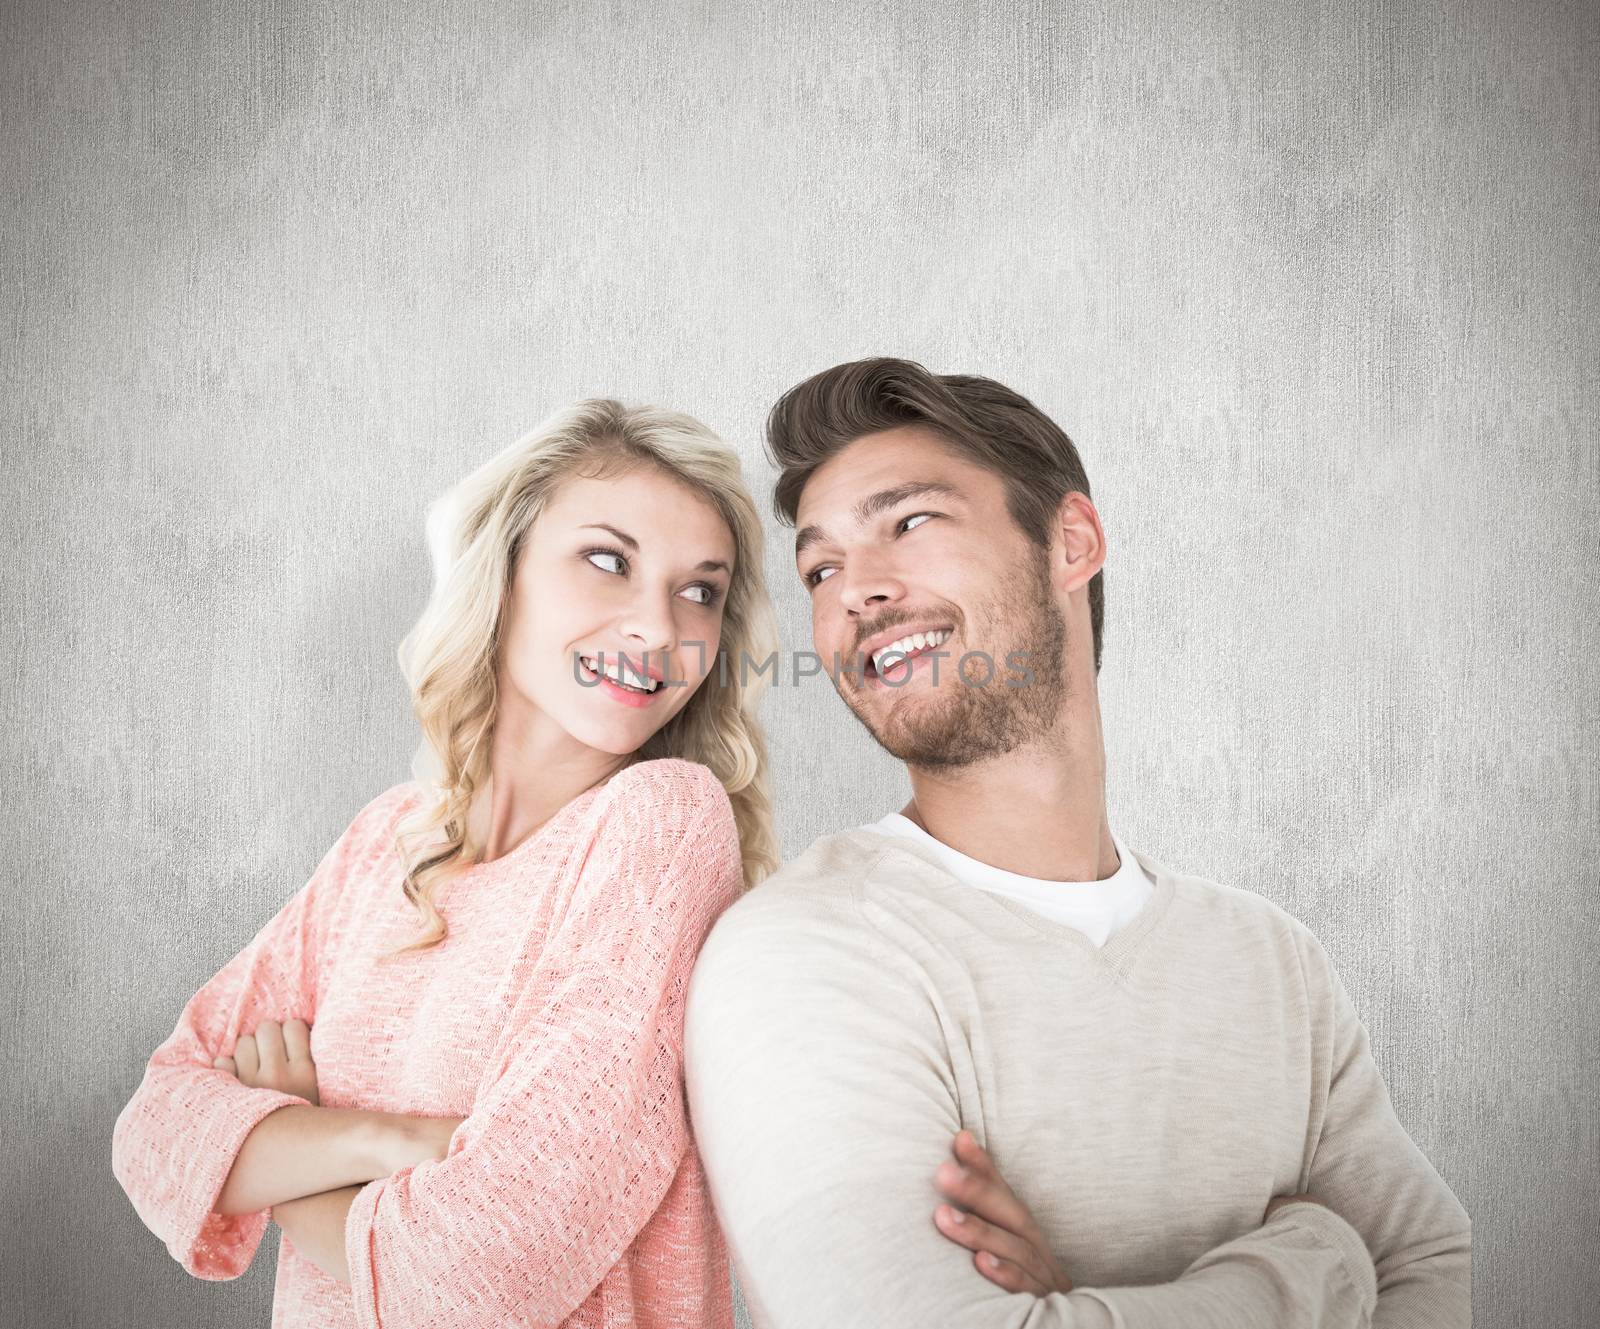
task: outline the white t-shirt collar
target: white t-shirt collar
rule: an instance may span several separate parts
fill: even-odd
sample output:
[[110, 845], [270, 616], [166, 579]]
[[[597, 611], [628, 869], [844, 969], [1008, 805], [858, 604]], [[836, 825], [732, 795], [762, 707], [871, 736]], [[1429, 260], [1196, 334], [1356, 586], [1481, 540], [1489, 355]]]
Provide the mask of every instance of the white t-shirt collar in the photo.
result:
[[1097, 945], [1102, 945], [1115, 930], [1138, 914], [1153, 890], [1153, 880], [1113, 830], [1112, 838], [1120, 860], [1118, 869], [1108, 878], [1091, 881], [1052, 881], [1009, 872], [965, 855], [938, 840], [897, 811], [857, 828], [889, 837], [905, 837], [917, 841], [940, 865], [965, 884], [1013, 899], [1033, 910], [1085, 933]]

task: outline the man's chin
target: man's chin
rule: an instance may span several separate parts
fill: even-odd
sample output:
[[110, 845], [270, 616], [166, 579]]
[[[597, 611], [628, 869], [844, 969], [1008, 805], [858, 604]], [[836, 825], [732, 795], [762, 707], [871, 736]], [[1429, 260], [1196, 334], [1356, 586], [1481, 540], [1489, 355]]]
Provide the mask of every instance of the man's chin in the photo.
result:
[[962, 709], [961, 705], [933, 696], [906, 695], [896, 699], [892, 694], [887, 699], [871, 698], [866, 706], [851, 700], [849, 707], [880, 747], [896, 759], [911, 765], [932, 767], [965, 764]]

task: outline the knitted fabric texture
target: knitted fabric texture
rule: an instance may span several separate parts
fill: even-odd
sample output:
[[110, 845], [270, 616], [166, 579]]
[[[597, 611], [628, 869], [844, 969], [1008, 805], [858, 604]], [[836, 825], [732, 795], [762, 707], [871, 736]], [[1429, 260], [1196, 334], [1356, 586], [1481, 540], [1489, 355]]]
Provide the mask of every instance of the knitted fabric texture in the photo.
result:
[[417, 934], [419, 916], [402, 894], [403, 873], [392, 832], [424, 794], [414, 782], [394, 786], [365, 806], [291, 901], [190, 1000], [114, 1126], [113, 1169], [140, 1217], [188, 1273], [204, 1279], [234, 1279], [252, 1263], [271, 1211], [223, 1217], [213, 1207], [246, 1136], [267, 1113], [303, 1099], [247, 1086], [210, 1064], [265, 1019], [309, 1021], [322, 1106], [464, 1118], [445, 1157], [367, 1183], [351, 1203], [344, 1236], [352, 1284], [333, 1280], [281, 1238], [272, 1325], [406, 1329], [415, 1326], [559, 1325], [637, 1329], [732, 1326], [727, 1258], [688, 1120], [683, 1078], [683, 1015], [688, 976], [710, 925], [743, 888], [737, 827], [725, 789], [705, 766], [672, 757], [638, 763], [572, 800], [516, 849], [445, 884], [434, 896], [451, 930], [443, 943], [382, 961], [378, 956]]

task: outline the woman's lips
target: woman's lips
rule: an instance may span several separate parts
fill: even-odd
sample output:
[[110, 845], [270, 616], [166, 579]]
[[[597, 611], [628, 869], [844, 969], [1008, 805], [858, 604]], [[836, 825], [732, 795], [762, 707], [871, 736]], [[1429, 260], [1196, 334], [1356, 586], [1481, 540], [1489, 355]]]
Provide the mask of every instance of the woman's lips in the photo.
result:
[[662, 683], [652, 692], [647, 693], [631, 690], [620, 686], [603, 673], [598, 674], [580, 660], [580, 666], [586, 676], [597, 679], [599, 682], [587, 684], [592, 688], [602, 692], [621, 704], [636, 708], [646, 707], [667, 691], [667, 683]]

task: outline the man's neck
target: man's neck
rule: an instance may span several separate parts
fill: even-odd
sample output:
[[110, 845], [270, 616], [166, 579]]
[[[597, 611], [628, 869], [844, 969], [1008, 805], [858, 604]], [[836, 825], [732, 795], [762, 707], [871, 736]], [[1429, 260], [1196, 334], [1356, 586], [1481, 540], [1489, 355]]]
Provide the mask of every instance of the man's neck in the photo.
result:
[[1047, 739], [967, 767], [943, 770], [908, 767], [914, 796], [902, 813], [944, 844], [976, 860], [1020, 875], [1053, 881], [1094, 881], [1112, 876], [1119, 866], [1106, 812], [1104, 750], [1096, 710], [1088, 716], [1068, 715]]

